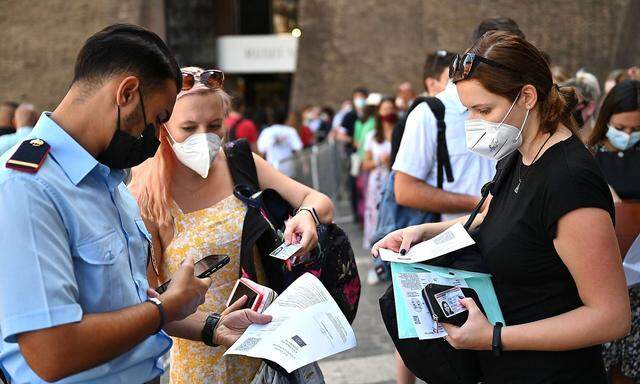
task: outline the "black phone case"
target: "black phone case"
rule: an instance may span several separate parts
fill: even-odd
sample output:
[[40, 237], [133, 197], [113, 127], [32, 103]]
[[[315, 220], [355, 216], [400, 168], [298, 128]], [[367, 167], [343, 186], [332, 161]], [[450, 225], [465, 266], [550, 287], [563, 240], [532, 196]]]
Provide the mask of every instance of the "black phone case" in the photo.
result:
[[[449, 285], [429, 284], [423, 289], [422, 293], [423, 297], [431, 312], [433, 320], [437, 322], [451, 324], [457, 326], [462, 326], [466, 321], [468, 317], [468, 311], [461, 312], [451, 317], [446, 316], [438, 303], [435, 297], [436, 294], [455, 287]], [[483, 313], [485, 313], [484, 309], [475, 290], [471, 288], [459, 287], [466, 298], [472, 298]]]
[[[199, 278], [205, 278], [210, 276], [217, 271], [226, 265], [230, 262], [229, 256], [222, 259], [215, 265], [211, 267], [206, 271], [197, 276]], [[156, 288], [155, 287], [155, 291], [160, 294], [164, 293], [168, 288], [171, 279]]]

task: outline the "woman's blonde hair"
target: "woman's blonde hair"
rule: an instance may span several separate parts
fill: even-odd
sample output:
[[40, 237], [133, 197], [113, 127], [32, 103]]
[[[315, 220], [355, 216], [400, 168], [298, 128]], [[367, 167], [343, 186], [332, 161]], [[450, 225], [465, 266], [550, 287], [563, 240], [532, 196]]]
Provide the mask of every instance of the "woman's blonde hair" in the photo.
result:
[[[160, 145], [155, 155], [140, 166], [133, 169], [133, 176], [130, 188], [138, 203], [142, 217], [160, 226], [173, 225], [173, 218], [170, 207], [172, 197], [170, 193], [172, 174], [178, 160], [175, 155], [164, 129], [160, 127]], [[229, 114], [231, 98], [223, 89], [211, 89], [197, 82], [194, 87], [187, 91], [182, 91], [177, 95], [176, 103], [181, 102], [188, 96], [198, 94], [213, 94], [218, 97], [216, 102], [223, 112], [223, 118]], [[196, 67], [185, 67], [182, 71], [196, 72], [203, 70]]]

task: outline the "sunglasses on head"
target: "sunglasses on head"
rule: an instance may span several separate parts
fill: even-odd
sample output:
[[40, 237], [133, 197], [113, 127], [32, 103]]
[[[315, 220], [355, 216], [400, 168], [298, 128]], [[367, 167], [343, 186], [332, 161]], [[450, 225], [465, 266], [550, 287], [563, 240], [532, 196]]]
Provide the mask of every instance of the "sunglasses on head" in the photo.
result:
[[224, 81], [224, 75], [223, 71], [219, 70], [209, 69], [196, 74], [188, 72], [182, 72], [182, 91], [187, 91], [195, 86], [196, 82], [199, 82], [209, 88], [214, 89], [218, 89], [222, 88]]
[[517, 71], [502, 64], [473, 53], [467, 53], [461, 56], [457, 54], [449, 67], [449, 78], [455, 83], [461, 80], [464, 80], [470, 78], [480, 62], [491, 66], [497, 68], [510, 71], [520, 76], [522, 75]]

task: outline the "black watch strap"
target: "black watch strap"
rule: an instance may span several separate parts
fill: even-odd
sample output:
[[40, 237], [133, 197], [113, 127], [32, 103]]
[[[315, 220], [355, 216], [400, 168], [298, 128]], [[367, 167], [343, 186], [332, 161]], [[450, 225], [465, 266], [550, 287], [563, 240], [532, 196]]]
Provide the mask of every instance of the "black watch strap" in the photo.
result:
[[214, 347], [218, 347], [220, 345], [215, 344], [213, 340], [214, 338], [214, 333], [217, 326], [221, 317], [221, 314], [211, 313], [207, 318], [201, 334], [202, 340], [204, 344], [210, 346]]
[[502, 351], [501, 332], [503, 325], [501, 322], [497, 322], [494, 326], [493, 330], [492, 349], [494, 357], [497, 357], [501, 355]]

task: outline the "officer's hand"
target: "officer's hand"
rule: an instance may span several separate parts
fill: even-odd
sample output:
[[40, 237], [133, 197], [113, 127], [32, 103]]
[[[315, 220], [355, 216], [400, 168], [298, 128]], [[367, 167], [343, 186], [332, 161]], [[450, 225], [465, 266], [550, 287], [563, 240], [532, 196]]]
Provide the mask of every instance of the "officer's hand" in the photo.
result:
[[181, 320], [194, 313], [200, 305], [204, 303], [206, 293], [212, 283], [211, 277], [201, 279], [194, 276], [194, 262], [192, 258], [188, 256], [183, 262], [178, 272], [174, 274], [166, 292], [161, 295], [160, 298], [166, 313], [166, 321], [169, 322]]
[[242, 309], [247, 300], [247, 296], [243, 296], [225, 310], [222, 314], [214, 333], [214, 343], [223, 346], [229, 347], [235, 343], [249, 326], [254, 323], [259, 324], [266, 324], [272, 321], [272, 316], [258, 313], [248, 309]]

